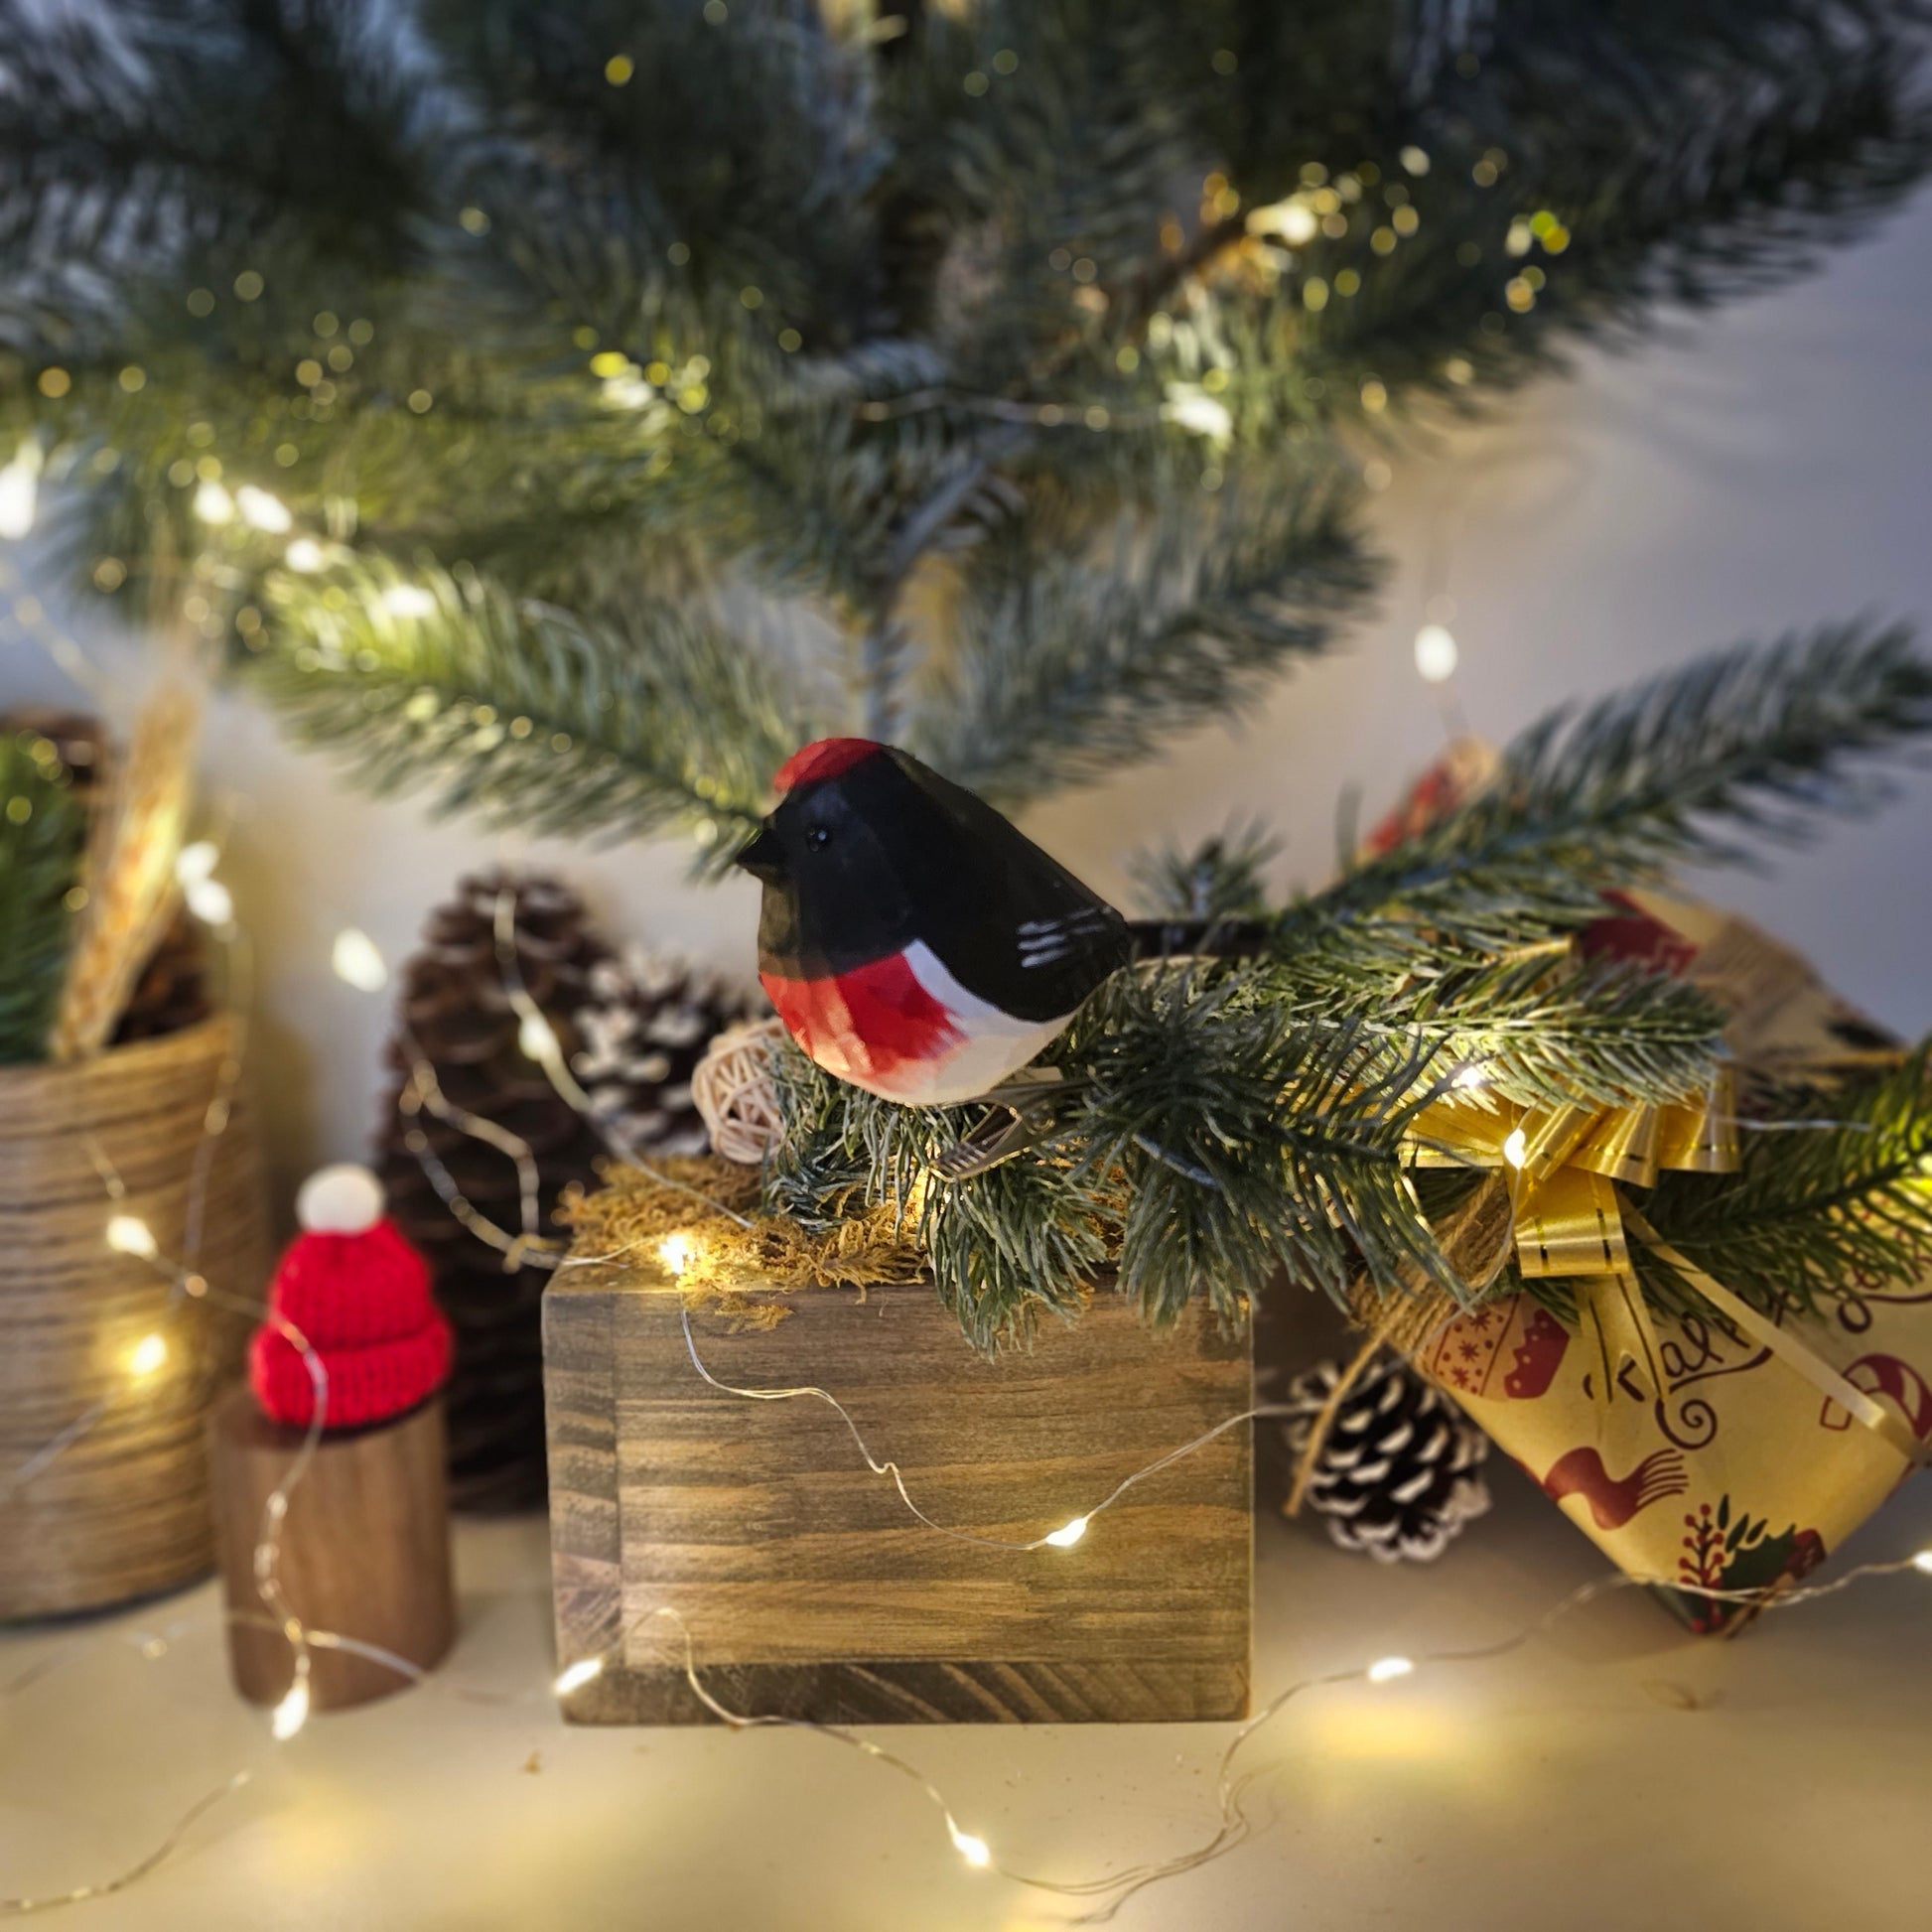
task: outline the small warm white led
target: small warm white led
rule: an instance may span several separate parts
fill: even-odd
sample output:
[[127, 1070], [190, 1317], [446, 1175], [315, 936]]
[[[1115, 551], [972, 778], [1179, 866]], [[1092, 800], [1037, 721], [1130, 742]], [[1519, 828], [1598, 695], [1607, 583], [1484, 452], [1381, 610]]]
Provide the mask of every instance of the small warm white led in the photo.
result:
[[38, 503], [37, 467], [18, 457], [0, 470], [0, 539], [18, 539], [27, 536], [35, 525]]
[[1417, 633], [1414, 647], [1416, 667], [1423, 679], [1430, 683], [1444, 683], [1454, 675], [1459, 661], [1459, 653], [1455, 638], [1447, 626], [1438, 622], [1430, 622], [1422, 626]]
[[184, 894], [187, 904], [196, 917], [211, 926], [222, 927], [232, 923], [234, 912], [232, 897], [226, 887], [211, 877], [192, 881], [186, 888]]
[[235, 503], [243, 520], [258, 530], [272, 534], [286, 533], [292, 526], [293, 518], [287, 506], [271, 493], [254, 485], [243, 484], [235, 491]]
[[151, 1261], [158, 1253], [158, 1242], [145, 1221], [135, 1215], [117, 1214], [108, 1220], [105, 1236], [108, 1247], [118, 1253]]
[[332, 969], [338, 977], [358, 991], [373, 993], [381, 991], [388, 979], [386, 965], [379, 950], [367, 934], [358, 928], [345, 927], [337, 934], [332, 946], [331, 959]]
[[299, 1673], [290, 1689], [274, 1710], [271, 1720], [272, 1736], [278, 1741], [285, 1742], [295, 1737], [304, 1726], [310, 1714], [311, 1698], [307, 1676]]
[[952, 1844], [969, 1865], [981, 1868], [988, 1866], [992, 1861], [990, 1849], [984, 1840], [974, 1835], [963, 1831], [949, 1819], [948, 1826]]
[[679, 1233], [664, 1238], [658, 1245], [657, 1254], [664, 1267], [675, 1275], [681, 1275], [689, 1266], [695, 1254], [695, 1245], [690, 1236]]
[[1917, 1553], [1912, 1560], [1913, 1567], [1923, 1574], [1932, 1575], [1932, 1548], [1928, 1548]]
[[1250, 233], [1263, 236], [1272, 235], [1293, 246], [1299, 246], [1312, 240], [1320, 224], [1311, 207], [1305, 201], [1297, 197], [1256, 208], [1248, 215], [1246, 224]]
[[1522, 1169], [1527, 1157], [1527, 1140], [1523, 1128], [1513, 1129], [1504, 1142], [1502, 1151], [1505, 1161], [1514, 1169]]
[[164, 1336], [157, 1332], [150, 1332], [135, 1345], [128, 1359], [129, 1372], [137, 1377], [145, 1377], [152, 1374], [164, 1365], [168, 1357], [168, 1346]]
[[391, 615], [407, 618], [421, 618], [434, 615], [438, 607], [437, 599], [431, 591], [413, 584], [396, 584], [384, 591], [381, 598], [382, 605]]
[[553, 1682], [553, 1692], [559, 1698], [567, 1697], [599, 1677], [604, 1669], [602, 1658], [593, 1657], [571, 1664]]
[[194, 513], [204, 522], [221, 526], [231, 521], [235, 514], [234, 500], [220, 483], [210, 479], [203, 481], [198, 487], [193, 500]]
[[1456, 1089], [1475, 1090], [1486, 1087], [1488, 1075], [1485, 1068], [1475, 1062], [1460, 1067], [1453, 1076], [1452, 1084]]
[[1413, 1661], [1406, 1656], [1392, 1655], [1379, 1659], [1367, 1668], [1366, 1675], [1370, 1682], [1379, 1684], [1409, 1675], [1416, 1669]]
[[288, 546], [284, 554], [288, 567], [300, 573], [311, 573], [321, 570], [326, 560], [323, 548], [314, 538], [304, 536], [295, 538]]
[[557, 1056], [560, 1050], [557, 1035], [547, 1020], [540, 1013], [530, 1012], [522, 1018], [518, 1032], [519, 1047], [527, 1058], [544, 1062]]
[[176, 880], [185, 888], [209, 878], [219, 858], [218, 848], [210, 841], [199, 840], [181, 848], [175, 863]]
[[1196, 385], [1182, 382], [1170, 382], [1160, 411], [1165, 420], [1189, 433], [1215, 443], [1224, 443], [1232, 436], [1233, 419], [1228, 407]]
[[1043, 1540], [1046, 1544], [1063, 1549], [1070, 1548], [1079, 1543], [1086, 1533], [1089, 1519], [1083, 1515], [1074, 1518], [1054, 1531], [1045, 1536]]

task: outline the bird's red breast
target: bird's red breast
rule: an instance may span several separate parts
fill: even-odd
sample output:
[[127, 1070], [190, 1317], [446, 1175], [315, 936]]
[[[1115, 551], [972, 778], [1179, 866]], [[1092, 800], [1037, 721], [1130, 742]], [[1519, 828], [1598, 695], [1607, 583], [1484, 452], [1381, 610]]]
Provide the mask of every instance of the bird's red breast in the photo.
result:
[[785, 1027], [810, 1058], [836, 1075], [872, 1089], [890, 1091], [905, 1085], [908, 1073], [913, 1075], [946, 1057], [964, 1038], [951, 1013], [920, 983], [903, 951], [838, 974], [815, 979], [788, 979], [766, 972], [759, 979]]

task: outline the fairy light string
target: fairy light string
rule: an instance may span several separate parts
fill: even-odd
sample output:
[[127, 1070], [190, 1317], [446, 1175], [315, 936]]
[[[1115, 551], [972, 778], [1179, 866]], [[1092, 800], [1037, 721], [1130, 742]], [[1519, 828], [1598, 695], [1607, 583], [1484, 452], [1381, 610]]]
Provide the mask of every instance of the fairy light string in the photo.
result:
[[[1031, 1553], [1076, 1547], [1095, 1519], [1141, 1483], [1202, 1449], [1223, 1435], [1252, 1422], [1297, 1414], [1287, 1405], [1259, 1404], [1226, 1418], [1126, 1475], [1096, 1503], [1045, 1533], [1030, 1538], [989, 1537], [956, 1528], [932, 1518], [916, 1503], [896, 1460], [876, 1454], [846, 1406], [830, 1390], [811, 1384], [754, 1388], [722, 1381], [704, 1362], [691, 1324], [689, 1301], [680, 1305], [681, 1332], [692, 1368], [706, 1384], [740, 1399], [758, 1402], [818, 1401], [841, 1419], [869, 1472], [891, 1482], [901, 1504], [922, 1527], [949, 1540], [979, 1547]], [[610, 1151], [658, 1183], [690, 1196], [708, 1211], [750, 1228], [750, 1218], [656, 1168], [597, 1113], [571, 1071], [555, 1031], [523, 983], [516, 948], [517, 892], [508, 885], [497, 892], [492, 909], [492, 939], [505, 998], [519, 1019], [519, 1046], [544, 1071], [557, 1095], [596, 1130]], [[522, 1174], [535, 1174], [529, 1146], [496, 1124], [452, 1112], [442, 1115], [462, 1130], [512, 1155]], [[519, 1242], [464, 1201], [464, 1223], [515, 1261], [534, 1231], [528, 1186], [524, 1192], [524, 1242]], [[686, 1231], [656, 1242], [656, 1259], [676, 1278], [683, 1278], [701, 1253], [701, 1236]], [[557, 1268], [610, 1263], [640, 1251], [634, 1242], [611, 1255], [581, 1256], [539, 1252], [528, 1257]], [[1442, 1088], [1481, 1086], [1481, 1068], [1465, 1067], [1446, 1077]], [[413, 1085], [434, 1092], [435, 1074], [414, 1046]], [[1523, 1159], [1520, 1129], [1504, 1152], [1513, 1168]], [[426, 1144], [417, 1153], [434, 1184], [439, 1184]], [[1460, 1311], [1450, 1309], [1440, 1325], [1449, 1326]]]
[[[183, 1208], [183, 1264], [160, 1269], [171, 1290], [161, 1318], [170, 1324], [183, 1300], [207, 1297], [207, 1281], [196, 1269], [216, 1145], [229, 1127], [241, 1078], [248, 1032], [246, 1008], [253, 986], [253, 956], [244, 934], [230, 920], [214, 925], [230, 1034], [228, 1047], [218, 1062], [213, 1089], [203, 1113], [202, 1131], [190, 1160]], [[168, 1346], [164, 1329], [155, 1329], [137, 1342], [128, 1383], [108, 1390], [0, 1479], [0, 1502], [36, 1479], [94, 1429], [129, 1390], [166, 1363]], [[153, 1266], [159, 1253], [151, 1231], [137, 1215], [116, 1212], [109, 1217], [103, 1234], [109, 1249]], [[126, 1184], [97, 1133], [88, 1129], [80, 1139], [111, 1207], [127, 1199]]]
[[[890, 1478], [904, 1508], [926, 1528], [948, 1539], [976, 1546], [1032, 1553], [1045, 1548], [1068, 1549], [1080, 1543], [1094, 1519], [1120, 1501], [1133, 1487], [1201, 1449], [1226, 1433], [1252, 1421], [1300, 1413], [1285, 1405], [1260, 1405], [1219, 1421], [1193, 1438], [1128, 1474], [1098, 1501], [1051, 1532], [1030, 1539], [998, 1538], [969, 1533], [938, 1522], [923, 1511], [914, 1500], [896, 1461], [875, 1456], [848, 1408], [827, 1390], [814, 1384], [754, 1388], [726, 1383], [712, 1373], [699, 1354], [691, 1325], [689, 1303], [680, 1306], [681, 1328], [689, 1358], [698, 1375], [711, 1386], [736, 1397], [760, 1403], [812, 1398], [831, 1408], [845, 1425], [864, 1462], [874, 1475]], [[661, 1259], [671, 1242], [681, 1237], [672, 1237], [659, 1248]]]
[[[1097, 1898], [1105, 1901], [1074, 1923], [1104, 1923], [1138, 1890], [1199, 1869], [1235, 1849], [1253, 1830], [1241, 1801], [1248, 1787], [1268, 1765], [1235, 1775], [1236, 1761], [1256, 1737], [1273, 1725], [1285, 1710], [1313, 1691], [1354, 1683], [1376, 1688], [1427, 1671], [1474, 1667], [1518, 1651], [1590, 1602], [1626, 1588], [1661, 1587], [1704, 1599], [1751, 1605], [1765, 1612], [1793, 1608], [1839, 1593], [1869, 1579], [1911, 1573], [1932, 1578], [1932, 1548], [1901, 1559], [1863, 1564], [1827, 1583], [1774, 1591], [1697, 1587], [1670, 1579], [1610, 1574], [1581, 1586], [1540, 1616], [1490, 1644], [1382, 1656], [1352, 1669], [1315, 1675], [1291, 1683], [1233, 1732], [1217, 1763], [1218, 1824], [1209, 1836], [1183, 1853], [1080, 1879], [1051, 1878], [1009, 1867], [997, 1859], [985, 1839], [964, 1829], [944, 1790], [913, 1762], [842, 1726], [791, 1717], [736, 1711], [713, 1694], [699, 1673], [690, 1626], [671, 1605], [657, 1605], [629, 1620], [624, 1635], [659, 1619], [677, 1626], [686, 1683], [707, 1711], [734, 1730], [777, 1726], [811, 1731], [846, 1746], [914, 1784], [938, 1810], [952, 1848], [970, 1864], [1032, 1889], [1070, 1898]], [[243, 1768], [195, 1802], [155, 1850], [116, 1876], [66, 1892], [0, 1899], [0, 1916], [21, 1916], [120, 1891], [159, 1867], [211, 1806], [249, 1782], [254, 1772]], [[311, 1644], [350, 1649], [447, 1695], [491, 1703], [514, 1701], [512, 1696], [439, 1681], [405, 1659], [335, 1633], [310, 1631]], [[550, 1688], [563, 1701], [595, 1680], [605, 1668], [602, 1656], [570, 1666]], [[3, 1688], [6, 1695], [24, 1689], [25, 1677]]]
[[[1265, 1766], [1236, 1775], [1237, 1761], [1249, 1743], [1310, 1691], [1355, 1682], [1378, 1687], [1425, 1669], [1470, 1666], [1517, 1650], [1583, 1605], [1615, 1590], [1655, 1584], [1701, 1597], [1780, 1610], [1834, 1594], [1869, 1577], [1910, 1572], [1932, 1576], [1932, 1549], [1886, 1563], [1864, 1565], [1827, 1583], [1770, 1594], [1762, 1590], [1727, 1590], [1618, 1574], [1595, 1580], [1562, 1600], [1542, 1617], [1491, 1645], [1373, 1660], [1353, 1670], [1328, 1673], [1292, 1683], [1234, 1732], [1217, 1766], [1218, 1821], [1205, 1840], [1177, 1855], [1079, 1879], [1058, 1879], [1019, 1870], [1002, 1863], [985, 1838], [965, 1828], [943, 1789], [913, 1762], [847, 1728], [810, 1720], [736, 1711], [713, 1694], [698, 1671], [692, 1630], [669, 1604], [646, 1610], [628, 1628], [658, 1619], [673, 1623], [680, 1637], [686, 1683], [707, 1712], [735, 1729], [779, 1726], [812, 1731], [857, 1752], [914, 1785], [938, 1812], [950, 1845], [967, 1863], [1045, 1894], [1101, 1901], [1076, 1923], [1104, 1922], [1139, 1890], [1200, 1868], [1236, 1848], [1253, 1830], [1242, 1797]], [[280, 1593], [275, 1563], [290, 1496], [314, 1453], [326, 1401], [326, 1371], [304, 1339], [285, 1326], [315, 1380], [319, 1402], [310, 1433], [264, 1511], [254, 1564], [258, 1587], [275, 1623], [296, 1651], [296, 1678], [270, 1724], [277, 1741], [292, 1740], [308, 1717], [306, 1654], [315, 1647], [352, 1650], [420, 1684], [427, 1678], [421, 1667], [349, 1636], [306, 1628]], [[53, 1894], [0, 1899], [0, 1914], [20, 1916], [108, 1895], [147, 1878], [173, 1855], [203, 1816], [253, 1778], [246, 1767], [196, 1799], [153, 1851], [111, 1878]], [[1130, 1476], [1094, 1508], [1050, 1536], [1009, 1548], [1070, 1547], [1092, 1518], [1133, 1485], [1245, 1420], [1277, 1411], [1267, 1405], [1220, 1424]], [[569, 1665], [551, 1689], [564, 1702], [603, 1673], [609, 1653]], [[751, 1399], [817, 1397], [844, 1412], [828, 1392], [814, 1389], [732, 1391]], [[255, 1305], [204, 1286], [200, 1293], [214, 1305], [255, 1316]], [[141, 1258], [183, 1287], [188, 1272], [153, 1249]], [[877, 1464], [854, 1427], [854, 1438], [869, 1465], [897, 1476], [891, 1464]], [[459, 1698], [488, 1696], [458, 1684], [436, 1685]], [[961, 1536], [925, 1518], [898, 1485], [908, 1508], [940, 1533]], [[713, 1386], [731, 1388], [710, 1375], [692, 1348], [694, 1367]]]
[[291, 1647], [293, 1672], [290, 1688], [271, 1716], [272, 1733], [279, 1742], [298, 1734], [309, 1716], [312, 1638], [288, 1597], [280, 1577], [282, 1538], [291, 1497], [311, 1466], [325, 1429], [328, 1404], [327, 1365], [304, 1333], [277, 1311], [264, 1311], [258, 1302], [215, 1289], [184, 1263], [162, 1253], [145, 1223], [119, 1215], [109, 1225], [132, 1221], [110, 1245], [149, 1267], [170, 1284], [170, 1311], [189, 1296], [222, 1311], [265, 1322], [294, 1347], [310, 1380], [314, 1399], [311, 1419], [294, 1455], [264, 1502], [252, 1555], [252, 1574], [258, 1596]]
[[[1690, 1596], [1768, 1610], [1790, 1608], [1836, 1594], [1868, 1578], [1908, 1573], [1932, 1576], [1932, 1548], [1888, 1562], [1862, 1565], [1826, 1583], [1777, 1591], [1717, 1588], [1618, 1573], [1593, 1580], [1506, 1638], [1486, 1645], [1378, 1658], [1357, 1668], [1297, 1680], [1234, 1731], [1219, 1758], [1216, 1785], [1219, 1816], [1211, 1834], [1183, 1853], [1078, 1879], [1052, 1878], [1008, 1867], [982, 1836], [966, 1829], [942, 1788], [914, 1763], [844, 1726], [784, 1716], [737, 1711], [715, 1696], [700, 1674], [691, 1627], [671, 1605], [656, 1605], [630, 1621], [623, 1635], [660, 1620], [676, 1627], [687, 1685], [706, 1711], [734, 1729], [779, 1726], [809, 1730], [856, 1751], [914, 1785], [938, 1812], [951, 1847], [968, 1864], [1049, 1895], [1101, 1901], [1076, 1923], [1104, 1922], [1139, 1890], [1202, 1867], [1235, 1849], [1253, 1830], [1242, 1798], [1265, 1767], [1236, 1771], [1242, 1752], [1294, 1703], [1312, 1691], [1353, 1683], [1379, 1688], [1423, 1670], [1468, 1667], [1515, 1652], [1587, 1603], [1616, 1590], [1656, 1586]], [[348, 1651], [454, 1697], [503, 1703], [513, 1695], [432, 1680], [420, 1666], [354, 1636], [307, 1627], [289, 1602], [279, 1578], [279, 1554], [290, 1501], [318, 1448], [327, 1406], [327, 1370], [305, 1338], [287, 1322], [270, 1317], [301, 1354], [318, 1398], [310, 1428], [263, 1510], [252, 1565], [263, 1612], [238, 1613], [268, 1621], [291, 1644], [291, 1688], [270, 1718], [271, 1736], [290, 1742], [307, 1724], [312, 1651], [331, 1648]], [[1027, 1552], [1070, 1548], [1130, 1489], [1248, 1421], [1286, 1413], [1282, 1405], [1262, 1405], [1228, 1418], [1129, 1474], [1094, 1505], [1048, 1534], [1023, 1541], [980, 1537], [936, 1522], [914, 1503], [895, 1462], [875, 1456], [849, 1413], [831, 1392], [808, 1384], [759, 1390], [726, 1383], [711, 1373], [698, 1352], [686, 1302], [680, 1310], [693, 1370], [709, 1385], [744, 1400], [820, 1400], [841, 1416], [871, 1472], [891, 1479], [907, 1510], [928, 1529], [954, 1540]], [[123, 1891], [163, 1865], [206, 1814], [255, 1776], [245, 1767], [198, 1798], [151, 1852], [112, 1877], [55, 1894], [0, 1898], [0, 1915], [21, 1916]], [[117, 1213], [109, 1217], [111, 1245], [145, 1263], [171, 1284], [170, 1308], [191, 1295], [216, 1309], [260, 1318], [257, 1303], [213, 1289], [183, 1261], [164, 1255], [143, 1221]], [[519, 1041], [565, 1095], [583, 1093], [564, 1063], [561, 1044], [514, 972], [513, 897], [498, 912], [499, 959], [505, 918], [510, 936], [505, 988], [520, 1019]], [[420, 1107], [522, 1165], [533, 1158], [516, 1136], [446, 1102], [431, 1070], [411, 1083]], [[562, 1256], [532, 1244], [541, 1204], [524, 1188], [521, 1237], [497, 1229], [501, 1251], [543, 1265], [587, 1265], [623, 1256]], [[621, 1644], [567, 1666], [550, 1688], [565, 1705], [622, 1654]], [[204, 1116], [205, 1141], [225, 1131], [241, 1069], [238, 1051], [222, 1067], [220, 1091]], [[696, 1256], [696, 1236], [676, 1235], [658, 1245], [658, 1259], [678, 1277]], [[125, 1189], [104, 1147], [93, 1156], [110, 1208], [124, 1199]], [[59, 1436], [13, 1477], [16, 1487], [59, 1454]], [[746, 1226], [748, 1219], [680, 1182], [670, 1182]], [[13, 1695], [45, 1673], [35, 1669], [4, 1689]], [[166, 1654], [163, 1644], [143, 1646], [143, 1656]], [[88, 1425], [84, 1416], [61, 1436]], [[196, 1176], [206, 1190], [206, 1163]], [[635, 1161], [634, 1149], [613, 1149]]]

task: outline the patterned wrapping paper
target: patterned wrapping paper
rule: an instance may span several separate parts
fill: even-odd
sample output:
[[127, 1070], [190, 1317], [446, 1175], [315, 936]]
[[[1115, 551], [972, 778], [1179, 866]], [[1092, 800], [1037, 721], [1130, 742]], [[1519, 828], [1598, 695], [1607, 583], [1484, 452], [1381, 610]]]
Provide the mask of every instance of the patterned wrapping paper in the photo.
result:
[[[1604, 1388], [1604, 1355], [1524, 1294], [1458, 1317], [1423, 1345], [1415, 1359], [1626, 1574], [1724, 1591], [1782, 1587], [1813, 1574], [1916, 1466], [1892, 1441], [1831, 1399], [1777, 1351], [1707, 1320], [1655, 1317], [1659, 1387], [1626, 1358]], [[1830, 993], [1803, 959], [1739, 919], [1648, 897], [1625, 905], [1591, 937], [1597, 947], [1652, 959], [1710, 987], [1734, 1010], [1730, 1040], [1744, 1062], [1790, 1056], [1857, 1063], [1884, 1050], [1885, 1036]], [[1932, 1268], [1911, 1288], [1860, 1284], [1822, 1319], [1786, 1319], [1782, 1328], [1901, 1423], [1900, 1439], [1932, 1446]], [[1699, 1632], [1735, 1628], [1752, 1607], [1665, 1590], [1665, 1599]]]

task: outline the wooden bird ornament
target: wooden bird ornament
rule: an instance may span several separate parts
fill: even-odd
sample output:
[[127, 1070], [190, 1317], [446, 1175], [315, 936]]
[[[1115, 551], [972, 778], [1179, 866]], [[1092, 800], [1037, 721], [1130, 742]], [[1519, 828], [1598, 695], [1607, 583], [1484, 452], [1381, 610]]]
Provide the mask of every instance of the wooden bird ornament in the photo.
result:
[[812, 743], [787, 760], [774, 779], [780, 800], [735, 861], [764, 887], [759, 938], [760, 981], [792, 1037], [808, 1056], [834, 1076], [898, 1103], [941, 1106], [992, 1097], [1067, 1027], [1088, 995], [1133, 955], [1133, 940], [1122, 916], [986, 803], [897, 748], [858, 738], [831, 738]]

